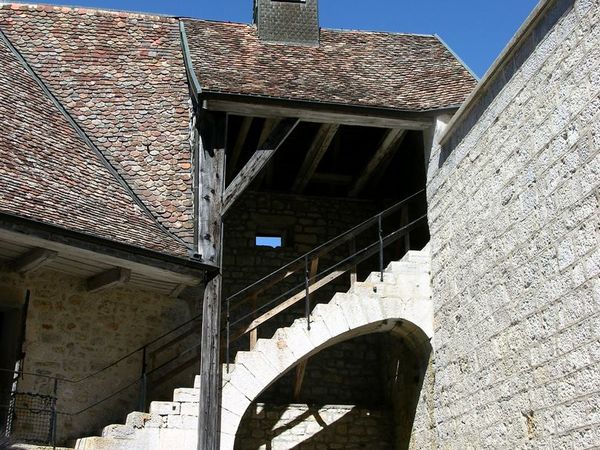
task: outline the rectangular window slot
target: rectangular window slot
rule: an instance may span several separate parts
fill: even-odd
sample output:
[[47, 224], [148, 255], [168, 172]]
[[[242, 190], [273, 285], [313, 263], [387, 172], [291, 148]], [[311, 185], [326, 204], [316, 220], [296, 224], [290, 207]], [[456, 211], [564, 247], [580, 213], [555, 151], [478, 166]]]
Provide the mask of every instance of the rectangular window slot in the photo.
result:
[[256, 234], [255, 245], [265, 247], [278, 248], [282, 247], [283, 243], [282, 236], [274, 235]]

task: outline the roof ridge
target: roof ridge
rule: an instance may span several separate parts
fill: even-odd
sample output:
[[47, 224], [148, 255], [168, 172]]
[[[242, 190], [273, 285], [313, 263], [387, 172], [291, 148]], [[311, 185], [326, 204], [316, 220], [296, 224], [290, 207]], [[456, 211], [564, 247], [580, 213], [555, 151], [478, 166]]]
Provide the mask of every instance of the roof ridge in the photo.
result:
[[[397, 36], [408, 36], [417, 37], [436, 38], [436, 34], [418, 33], [403, 32], [379, 30], [365, 30], [361, 29], [320, 27], [321, 31], [347, 33], [354, 33], [375, 34]], [[183, 21], [191, 21], [227, 25], [241, 26], [249, 28], [255, 28], [254, 24], [242, 22], [218, 20], [210, 19], [182, 16], [177, 18]]]
[[33, 3], [23, 2], [9, 2], [4, 3], [0, 2], [0, 9], [27, 10], [48, 11], [67, 12], [67, 10], [75, 12], [91, 12], [112, 15], [118, 17], [139, 17], [161, 19], [171, 19], [175, 20], [178, 18], [174, 15], [149, 12], [125, 10], [106, 8], [97, 8], [85, 6], [73, 5], [59, 5], [40, 2]]
[[166, 228], [154, 215], [138, 196], [101, 151], [91, 140], [87, 134], [83, 129], [75, 120], [58, 99], [50, 90], [43, 80], [38, 75], [24, 57], [12, 43], [0, 26], [0, 39], [26, 71], [33, 79], [47, 97], [66, 120], [76, 133], [92, 151], [96, 155], [100, 162], [108, 171], [127, 194], [146, 216], [154, 222], [163, 233], [180, 243], [189, 250], [191, 249], [186, 242]]

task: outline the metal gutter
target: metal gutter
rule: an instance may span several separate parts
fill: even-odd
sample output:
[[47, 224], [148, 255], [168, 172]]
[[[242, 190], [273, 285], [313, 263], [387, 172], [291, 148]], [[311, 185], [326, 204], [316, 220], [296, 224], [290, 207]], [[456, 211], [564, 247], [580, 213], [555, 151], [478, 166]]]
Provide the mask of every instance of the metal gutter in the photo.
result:
[[159, 227], [159, 229], [180, 243], [189, 250], [187, 243], [172, 233], [163, 225], [157, 219], [113, 166], [99, 149], [91, 140], [85, 132], [73, 118], [33, 69], [0, 28], [0, 40], [6, 45], [13, 55], [27, 72], [39, 86], [46, 96], [69, 123], [77, 134], [94, 153], [109, 172], [127, 193], [138, 207]]
[[539, 21], [547, 11], [557, 0], [540, 0], [539, 2], [491, 66], [486, 72], [473, 91], [464, 102], [458, 111], [452, 118], [445, 129], [440, 139], [440, 145], [445, 144], [461, 122], [473, 108], [478, 100], [485, 95], [489, 86], [492, 84], [505, 66], [520, 47], [525, 38], [531, 33]]
[[184, 21], [182, 19], [178, 19], [181, 40], [182, 50], [184, 58], [184, 62], [188, 79], [189, 84], [193, 94], [193, 98], [197, 100], [202, 91], [201, 85], [196, 75], [193, 67], [193, 63], [190, 52], [189, 47], [187, 36], [185, 29]]

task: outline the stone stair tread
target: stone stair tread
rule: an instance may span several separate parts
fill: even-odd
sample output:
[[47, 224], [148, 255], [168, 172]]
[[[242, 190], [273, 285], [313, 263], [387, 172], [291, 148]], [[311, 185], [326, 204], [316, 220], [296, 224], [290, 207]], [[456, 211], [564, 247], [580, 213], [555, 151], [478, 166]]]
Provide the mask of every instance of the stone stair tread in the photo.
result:
[[135, 429], [130, 425], [116, 424], [112, 424], [105, 427], [102, 431], [102, 437], [108, 437], [118, 439], [133, 439], [135, 435]]
[[[251, 351], [237, 351], [234, 363], [222, 365], [223, 409], [233, 421], [231, 431], [235, 430], [235, 421], [239, 420], [250, 403], [270, 381], [324, 343], [330, 344], [338, 337], [347, 338], [347, 333], [364, 324], [376, 324], [387, 317], [397, 317], [394, 304], [387, 303], [398, 298], [412, 300], [411, 293], [417, 290], [422, 278], [429, 273], [429, 252], [410, 251], [399, 261], [393, 261], [385, 268], [383, 282], [380, 272], [372, 272], [365, 281], [354, 283], [347, 292], [337, 292], [329, 302], [316, 304], [311, 313], [311, 323], [315, 327], [308, 330], [306, 317], [295, 319], [290, 326], [278, 328], [270, 339], [259, 338]], [[146, 428], [165, 428], [183, 431], [197, 428], [200, 377], [196, 376], [192, 388], [176, 388], [173, 392], [173, 401], [154, 401], [150, 403], [149, 413], [133, 412], [129, 414], [124, 425], [108, 425], [103, 431], [103, 437], [91, 437], [78, 440], [75, 450], [120, 450], [136, 448], [132, 441], [138, 435], [141, 440], [147, 439], [149, 435], [142, 432]], [[403, 293], [401, 297], [394, 293], [394, 289]], [[383, 331], [384, 326], [376, 325]], [[34, 450], [43, 447], [30, 447]], [[402, 282], [407, 286], [402, 289]]]

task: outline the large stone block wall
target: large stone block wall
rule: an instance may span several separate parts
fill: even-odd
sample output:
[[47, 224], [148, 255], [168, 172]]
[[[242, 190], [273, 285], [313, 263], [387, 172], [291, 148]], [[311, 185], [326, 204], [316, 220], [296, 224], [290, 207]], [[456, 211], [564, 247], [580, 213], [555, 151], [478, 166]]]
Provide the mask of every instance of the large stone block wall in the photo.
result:
[[600, 445], [600, 207], [600, 2], [596, 0], [554, 1], [523, 46], [506, 65], [506, 69], [479, 101], [483, 106], [477, 119], [460, 128], [448, 148], [433, 147], [428, 187], [430, 228], [432, 237], [432, 283], [435, 308], [434, 405], [437, 447], [461, 449], [490, 448], [591, 448]]
[[[384, 207], [373, 202], [269, 193], [246, 192], [225, 219], [223, 293], [224, 298], [244, 288], [330, 239], [338, 235], [377, 213]], [[259, 337], [270, 338], [278, 327], [289, 325], [296, 318], [304, 315], [304, 305], [301, 301], [297, 306], [259, 328]], [[260, 295], [256, 305], [261, 305], [288, 290], [304, 283], [304, 272], [300, 271], [296, 276], [292, 276]], [[349, 276], [343, 276], [311, 295], [312, 304], [329, 301], [335, 292], [346, 292], [349, 287]], [[256, 234], [283, 234], [283, 245], [280, 249], [255, 245]], [[331, 257], [320, 258], [319, 270], [326, 268], [334, 261], [339, 261], [350, 254], [348, 245], [344, 245], [335, 251]], [[232, 321], [249, 311], [243, 308], [232, 314]], [[246, 339], [237, 343], [247, 350], [248, 343]]]
[[376, 407], [384, 404], [384, 393], [382, 381], [382, 339], [380, 334], [372, 334], [363, 336], [339, 343], [320, 352], [309, 359], [307, 363], [299, 397], [295, 400], [293, 393], [296, 377], [296, 370], [291, 370], [274, 383], [258, 400], [260, 403], [284, 404], [297, 402], [311, 404], [336, 404], [355, 405], [367, 407]]
[[244, 421], [245, 425], [241, 430], [236, 442], [236, 450], [298, 449], [313, 450], [361, 449], [368, 448], [375, 450], [394, 450], [392, 432], [391, 415], [389, 411], [358, 408], [352, 406], [338, 405], [311, 406], [304, 404], [294, 404], [279, 406], [257, 404], [250, 407]]
[[[74, 380], [79, 380], [99, 370], [158, 336], [190, 318], [190, 308], [186, 302], [153, 292], [125, 287], [114, 288], [95, 293], [86, 293], [84, 279], [42, 269], [25, 275], [0, 272], [0, 287], [7, 288], [30, 289], [30, 296], [24, 346], [25, 358], [24, 371]], [[139, 378], [141, 367], [141, 354], [137, 353], [112, 368], [78, 383], [58, 382], [58, 411], [74, 413], [86, 408]], [[139, 384], [135, 383], [111, 399], [76, 415], [60, 414], [58, 420], [59, 440], [98, 432], [107, 424], [122, 421], [127, 413], [138, 408]], [[19, 383], [19, 391], [52, 394], [52, 380], [27, 376]], [[175, 385], [192, 386], [195, 367], [174, 380]], [[19, 426], [27, 426], [22, 420]]]

